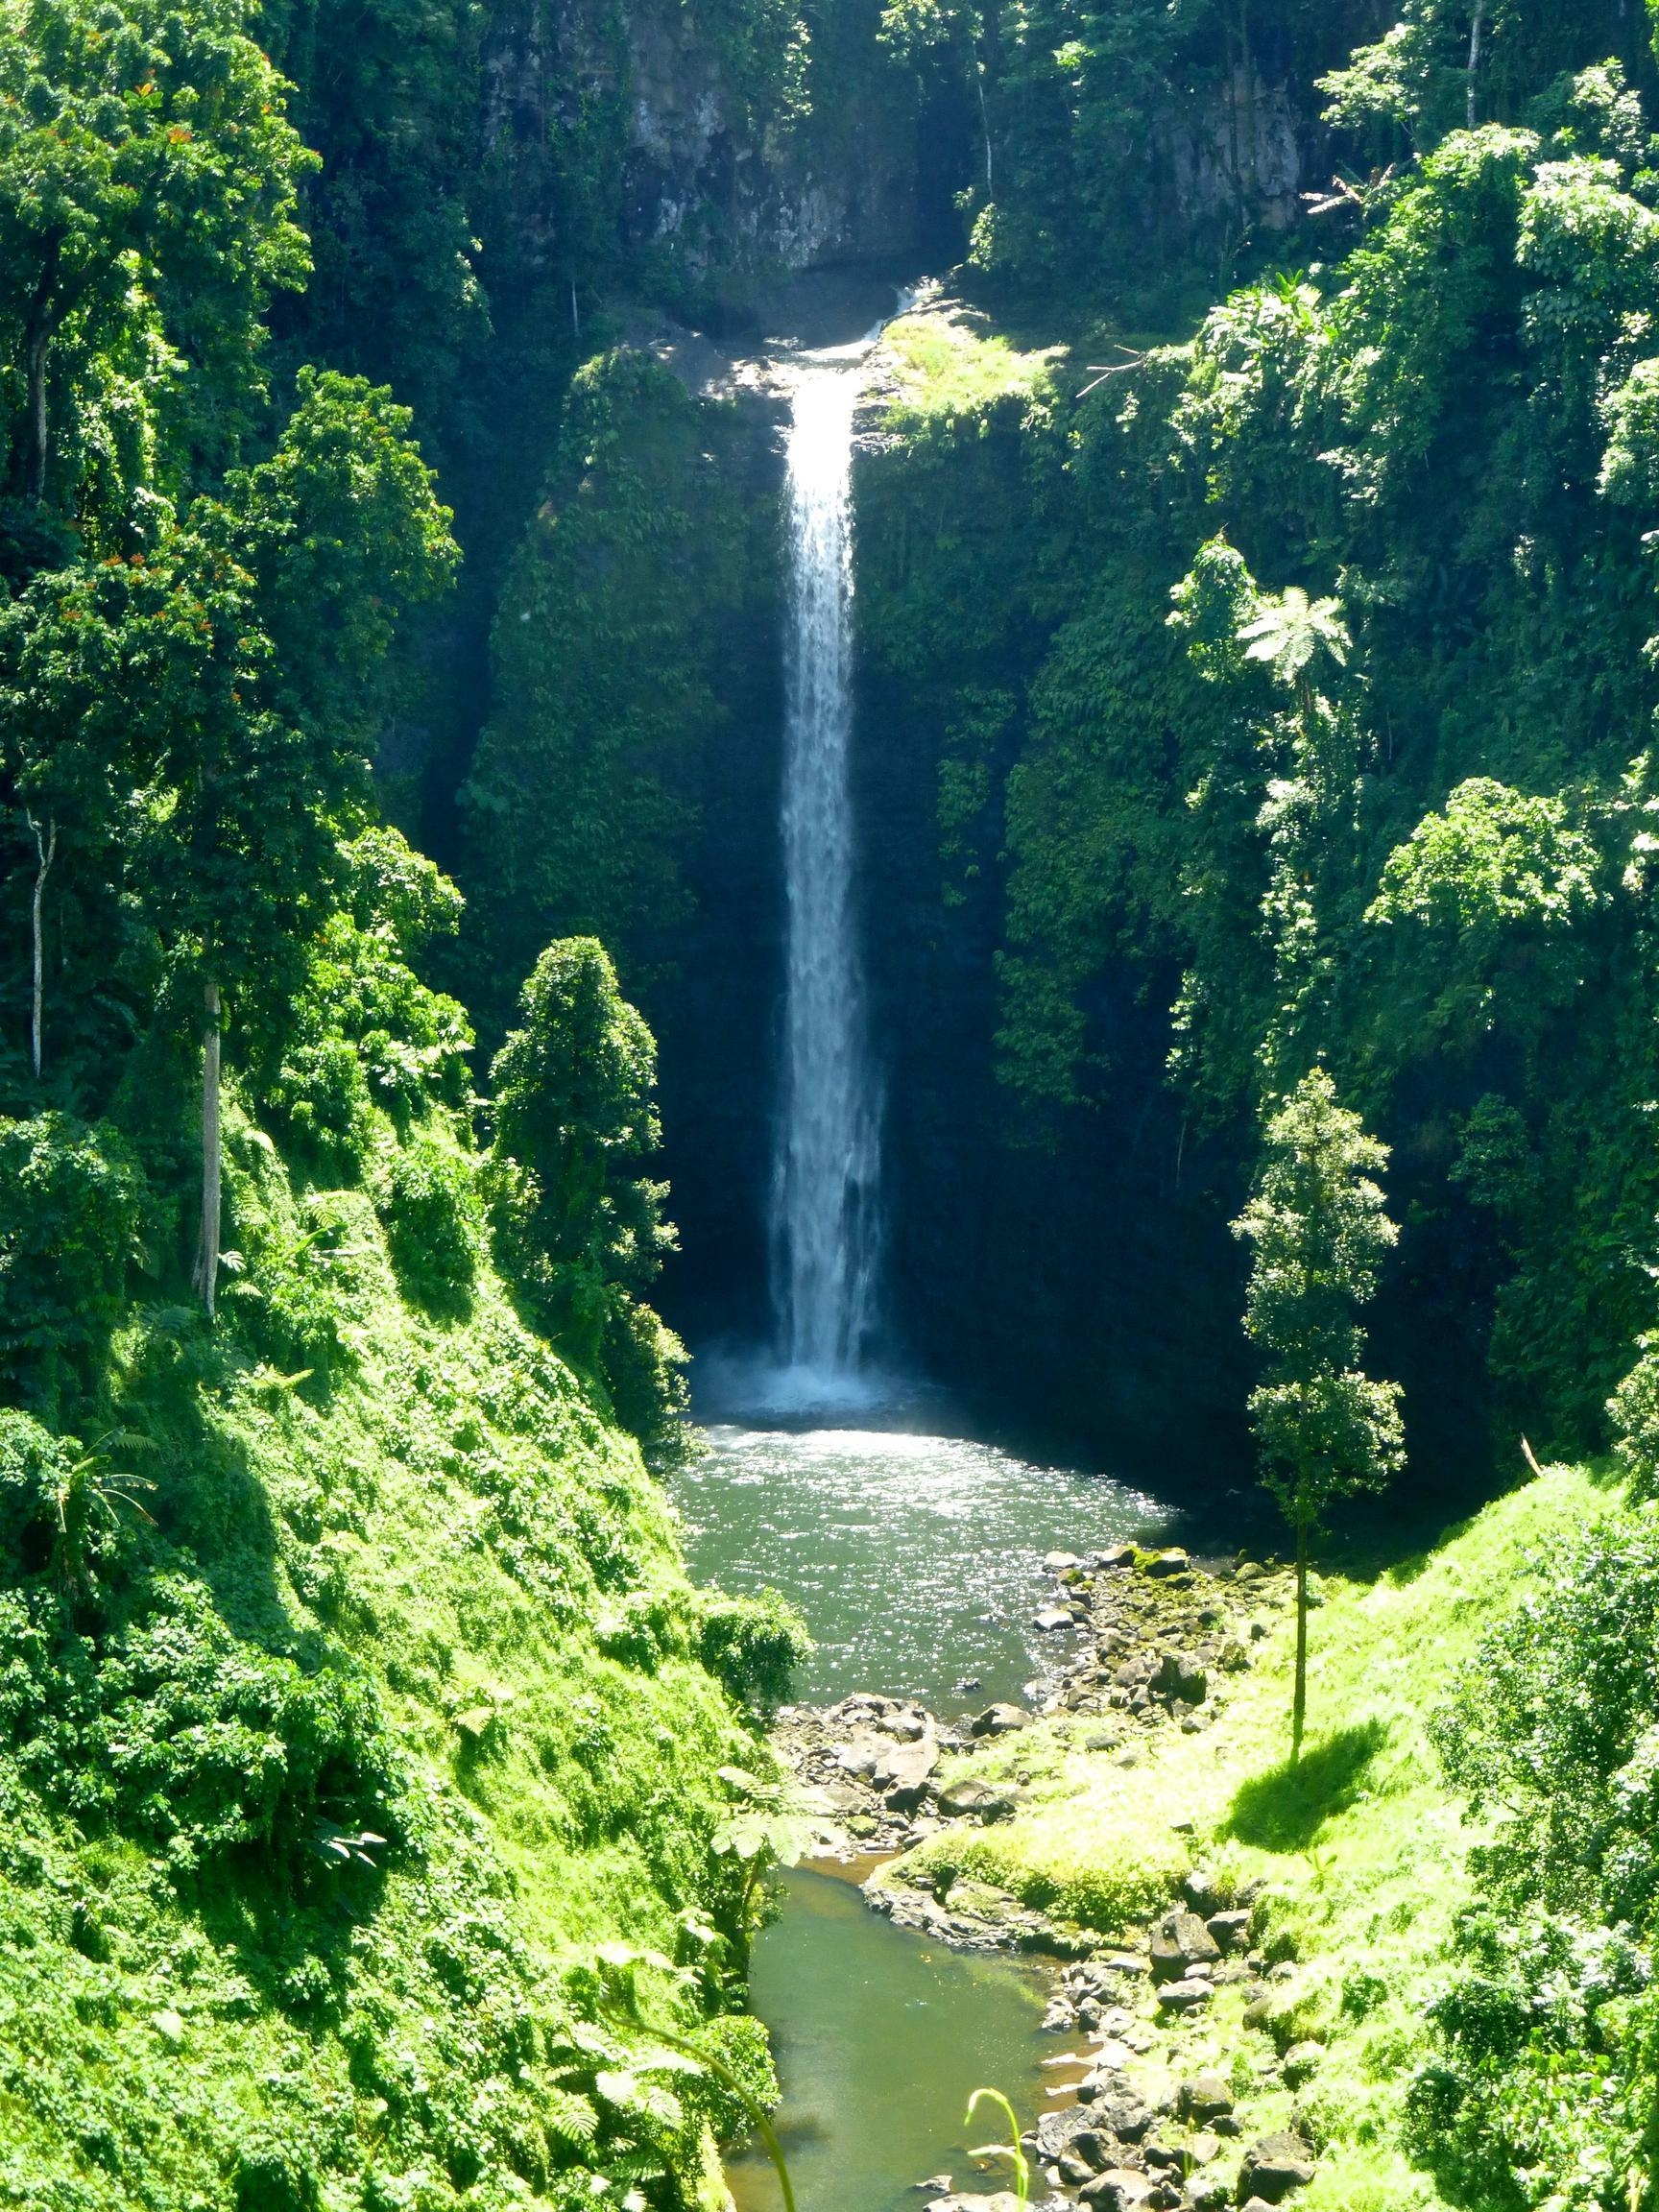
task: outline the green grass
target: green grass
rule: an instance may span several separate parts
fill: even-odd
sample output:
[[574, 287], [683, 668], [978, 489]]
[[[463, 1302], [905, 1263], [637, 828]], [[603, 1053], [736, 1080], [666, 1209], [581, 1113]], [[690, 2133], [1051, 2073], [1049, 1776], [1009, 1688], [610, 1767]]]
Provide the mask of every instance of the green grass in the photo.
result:
[[[1317, 2179], [1298, 2202], [1317, 2212], [1395, 2212], [1440, 2203], [1430, 2181], [1407, 2166], [1393, 2140], [1401, 2099], [1425, 2051], [1422, 2007], [1435, 1986], [1453, 1916], [1465, 1891], [1464, 1861], [1471, 1835], [1440, 1779], [1424, 1723], [1485, 1627], [1519, 1599], [1537, 1560], [1613, 1503], [1616, 1493], [1584, 1470], [1556, 1469], [1490, 1506], [1421, 1558], [1367, 1580], [1325, 1579], [1325, 1603], [1310, 1615], [1310, 1743], [1298, 1772], [1287, 1765], [1293, 1617], [1287, 1604], [1261, 1610], [1269, 1631], [1249, 1672], [1225, 1679], [1223, 1716], [1208, 1733], [1153, 1732], [1135, 1766], [1081, 1746], [1094, 1722], [1046, 1721], [974, 1763], [969, 1770], [1027, 1776], [1033, 1801], [1013, 1822], [924, 1845], [920, 1860], [1008, 1887], [1025, 1899], [1104, 1932], [1158, 1909], [1190, 1864], [1208, 1864], [1235, 1885], [1264, 1877], [1269, 1953], [1294, 1959], [1264, 2032], [1242, 2028], [1243, 1991], [1221, 1990], [1209, 2019], [1166, 2037], [1161, 2060], [1179, 2076], [1208, 2061], [1233, 2070], [1247, 2133], [1302, 2119], [1323, 2149]], [[1328, 2046], [1316, 2077], [1298, 2094], [1256, 2075], [1253, 2060], [1310, 2035]]]
[[890, 425], [899, 429], [926, 421], [967, 420], [1007, 399], [1034, 402], [1047, 396], [1059, 349], [1021, 351], [999, 335], [986, 335], [972, 320], [954, 313], [926, 313], [901, 318], [883, 333], [882, 357], [897, 388], [890, 408]]
[[[48, 2212], [499, 2212], [511, 2204], [589, 2202], [588, 2175], [610, 2175], [618, 2200], [642, 2160], [671, 2168], [686, 2201], [719, 2202], [718, 2170], [694, 2090], [681, 2127], [659, 2090], [633, 2082], [594, 2032], [597, 1947], [619, 1940], [706, 1964], [731, 1879], [708, 1848], [726, 1797], [714, 1769], [762, 1758], [733, 1701], [698, 1658], [702, 1601], [686, 1582], [665, 1498], [577, 1377], [520, 1323], [488, 1262], [453, 1317], [436, 1318], [402, 1298], [369, 1189], [299, 1193], [268, 1141], [231, 1110], [228, 1175], [248, 1272], [228, 1285], [217, 1332], [180, 1308], [138, 1311], [116, 1342], [108, 1399], [159, 1527], [129, 1528], [127, 1565], [101, 1595], [107, 1638], [167, 1608], [167, 1577], [188, 1576], [237, 1647], [341, 1670], [370, 1685], [396, 1786], [351, 1817], [394, 1839], [367, 1867], [255, 1840], [191, 1860], [129, 1813], [79, 1811], [100, 1766], [50, 1773], [18, 1721], [0, 1741], [0, 2202]], [[718, 2043], [754, 2087], [767, 2078], [753, 2030]], [[72, 1695], [73, 1639], [36, 1668], [60, 1703]], [[0, 1651], [7, 1717], [27, 1653]], [[643, 1994], [659, 2016], [686, 2018], [664, 1984]], [[253, 1757], [228, 1719], [220, 1726], [226, 1759]]]

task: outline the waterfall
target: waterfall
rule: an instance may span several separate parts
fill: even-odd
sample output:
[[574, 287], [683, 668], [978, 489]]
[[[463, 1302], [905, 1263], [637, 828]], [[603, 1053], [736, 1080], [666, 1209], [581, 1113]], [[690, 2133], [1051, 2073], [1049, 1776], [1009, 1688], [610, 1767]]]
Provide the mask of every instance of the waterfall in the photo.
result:
[[786, 906], [786, 1009], [781, 1091], [773, 1198], [773, 1290], [780, 1355], [788, 1368], [816, 1384], [851, 1382], [869, 1347], [874, 1323], [878, 1252], [879, 1098], [867, 1049], [864, 992], [853, 896], [855, 847], [850, 784], [854, 595], [851, 496], [853, 424], [866, 347], [805, 368], [795, 386], [787, 445], [787, 517], [790, 592], [781, 823]]

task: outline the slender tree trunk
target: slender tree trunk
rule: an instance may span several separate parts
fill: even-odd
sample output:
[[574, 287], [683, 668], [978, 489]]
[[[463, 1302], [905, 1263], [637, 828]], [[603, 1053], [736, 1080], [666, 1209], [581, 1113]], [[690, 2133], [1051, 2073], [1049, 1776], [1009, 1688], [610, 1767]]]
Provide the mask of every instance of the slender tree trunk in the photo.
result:
[[984, 85], [984, 67], [975, 55], [973, 60], [984, 147], [986, 191], [988, 203], [994, 199], [993, 151]]
[[24, 475], [24, 497], [36, 505], [44, 499], [48, 450], [48, 427], [46, 364], [51, 333], [41, 330], [31, 334], [26, 349], [27, 397], [25, 424], [26, 453]]
[[220, 1117], [221, 1046], [219, 986], [211, 981], [204, 986], [204, 1004], [207, 1020], [204, 1041], [203, 1090], [203, 1172], [201, 1230], [195, 1283], [210, 1320], [214, 1314], [221, 1229], [222, 1168]]
[[1299, 1519], [1297, 1526], [1296, 1587], [1297, 1591], [1297, 1630], [1292, 1718], [1292, 1762], [1299, 1761], [1305, 1728], [1307, 1695], [1307, 1636], [1309, 1543], [1307, 1522]]
[[43, 971], [43, 897], [47, 878], [55, 857], [59, 830], [54, 817], [48, 817], [46, 836], [31, 812], [25, 815], [36, 846], [37, 865], [32, 899], [32, 1058], [34, 1077], [38, 1083], [42, 1072]]
[[1479, 60], [1485, 0], [1475, 0], [1466, 75], [1466, 127], [1472, 131], [1476, 126], [1476, 82]]
[[64, 310], [55, 300], [62, 237], [55, 235], [47, 244], [40, 274], [25, 318], [23, 335], [25, 380], [25, 410], [22, 486], [24, 498], [36, 504], [44, 500], [49, 451], [49, 432], [47, 373], [50, 346]]

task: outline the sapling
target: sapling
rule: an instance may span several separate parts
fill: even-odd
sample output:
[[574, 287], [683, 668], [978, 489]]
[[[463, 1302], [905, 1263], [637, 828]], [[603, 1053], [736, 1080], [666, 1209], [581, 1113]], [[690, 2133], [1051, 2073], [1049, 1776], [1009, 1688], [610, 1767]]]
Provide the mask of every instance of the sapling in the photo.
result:
[[1267, 1120], [1263, 1162], [1253, 1195], [1233, 1228], [1254, 1247], [1244, 1320], [1245, 1332], [1266, 1356], [1265, 1373], [1247, 1403], [1267, 1486], [1296, 1537], [1297, 1636], [1292, 1714], [1292, 1758], [1299, 1758], [1306, 1721], [1309, 1549], [1330, 1503], [1361, 1489], [1382, 1489], [1405, 1462], [1399, 1385], [1363, 1372], [1364, 1333], [1356, 1316], [1375, 1293], [1381, 1263], [1399, 1236], [1374, 1177], [1386, 1164], [1389, 1149], [1365, 1131], [1358, 1116], [1341, 1105], [1329, 1071], [1319, 1066], [1309, 1071]]

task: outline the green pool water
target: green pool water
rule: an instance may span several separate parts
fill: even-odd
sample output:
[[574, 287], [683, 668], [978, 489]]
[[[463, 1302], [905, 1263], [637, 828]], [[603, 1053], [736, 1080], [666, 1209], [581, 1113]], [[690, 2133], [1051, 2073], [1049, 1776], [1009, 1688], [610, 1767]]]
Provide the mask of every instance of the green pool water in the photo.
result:
[[[1166, 1534], [1173, 1522], [1152, 1500], [1098, 1472], [1039, 1466], [980, 1442], [896, 1428], [725, 1426], [708, 1429], [709, 1452], [677, 1479], [676, 1492], [696, 1577], [736, 1591], [769, 1583], [788, 1594], [805, 1615], [818, 1648], [795, 1686], [803, 1701], [829, 1702], [858, 1687], [916, 1696], [945, 1714], [1013, 1695], [1072, 1641], [1036, 1631], [1032, 1617], [1048, 1587], [1043, 1554]], [[778, 2122], [796, 2182], [799, 2212], [896, 2212], [924, 2203], [913, 2184], [941, 2172], [981, 2191], [1003, 2187], [1006, 2174], [974, 2168], [965, 2152], [998, 2133], [987, 2112], [964, 2132], [966, 2099], [981, 2083], [1003, 2089], [1028, 2127], [1046, 2102], [1041, 2059], [1060, 2047], [1036, 2034], [1049, 1971], [1022, 1961], [960, 1956], [874, 1915], [850, 1883], [804, 1868], [788, 1875], [785, 1911], [756, 1943], [752, 2002], [773, 2035], [783, 2094]], [[781, 2200], [764, 2153], [742, 2152], [728, 2168], [740, 2212], [773, 2212]]]
[[[1038, 2028], [1046, 1978], [1042, 1970], [1002, 1960], [966, 1957], [900, 1931], [869, 1911], [852, 1885], [804, 1869], [788, 1874], [786, 1910], [757, 1944], [753, 1980], [754, 2007], [772, 2032], [784, 2098], [777, 2123], [796, 2189], [798, 2212], [896, 2212], [924, 2202], [911, 2184], [948, 2170], [961, 2186], [990, 2189], [1006, 2185], [965, 2156], [969, 2147], [998, 2139], [1002, 2130], [994, 2112], [982, 2106], [970, 2136], [962, 2125], [969, 2096], [981, 2082], [1000, 2086], [1027, 2124], [1042, 2101]], [[763, 2152], [745, 2152], [727, 2163], [739, 2212], [775, 2212], [781, 2201], [773, 2169]]]
[[[676, 1483], [696, 1579], [739, 1592], [768, 1583], [788, 1595], [804, 1614], [818, 1648], [795, 1685], [803, 1702], [830, 1702], [857, 1688], [918, 1697], [939, 1713], [958, 1713], [998, 1697], [1016, 1697], [1041, 1659], [1063, 1655], [1070, 1638], [1044, 1639], [1031, 1620], [1048, 1587], [1041, 1562], [1049, 1551], [1087, 1551], [1130, 1537], [1148, 1539], [1171, 1527], [1167, 1510], [1104, 1473], [1036, 1465], [988, 1444], [952, 1436], [871, 1428], [765, 1429], [724, 1424], [705, 1430], [709, 1450]], [[957, 1692], [954, 1683], [976, 1679], [978, 1690]]]

